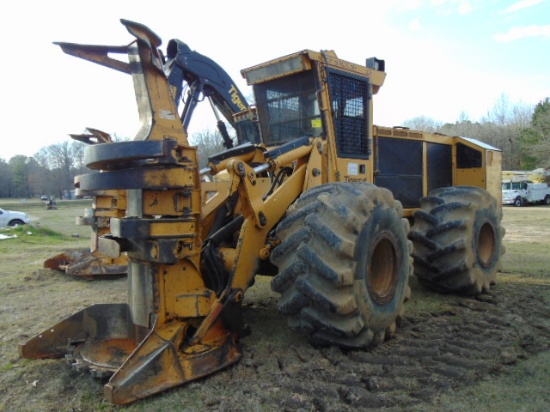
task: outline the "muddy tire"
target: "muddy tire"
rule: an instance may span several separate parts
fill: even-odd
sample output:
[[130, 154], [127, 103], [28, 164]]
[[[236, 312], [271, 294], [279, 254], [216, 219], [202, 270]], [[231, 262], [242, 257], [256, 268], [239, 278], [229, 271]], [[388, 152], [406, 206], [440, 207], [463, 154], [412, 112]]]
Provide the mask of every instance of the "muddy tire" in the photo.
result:
[[291, 206], [276, 232], [282, 243], [273, 250], [271, 261], [280, 269], [271, 284], [273, 290], [282, 294], [278, 306], [281, 313], [289, 316], [289, 326], [294, 330], [307, 333], [312, 344], [316, 346], [336, 346], [353, 349], [364, 348], [392, 337], [404, 313], [403, 303], [411, 296], [408, 280], [412, 272], [412, 243], [408, 240], [409, 222], [402, 218], [402, 206], [388, 190], [364, 183], [334, 183], [321, 186], [307, 191]]
[[436, 189], [428, 196], [421, 199], [421, 210], [414, 212], [414, 222], [409, 235], [414, 245], [414, 265], [415, 275], [422, 284], [438, 291], [446, 293], [458, 293], [468, 295], [475, 295], [489, 290], [491, 285], [495, 283], [497, 272], [500, 268], [501, 255], [505, 253], [502, 241], [505, 232], [501, 225], [502, 213], [495, 198], [481, 188], [462, 186]]

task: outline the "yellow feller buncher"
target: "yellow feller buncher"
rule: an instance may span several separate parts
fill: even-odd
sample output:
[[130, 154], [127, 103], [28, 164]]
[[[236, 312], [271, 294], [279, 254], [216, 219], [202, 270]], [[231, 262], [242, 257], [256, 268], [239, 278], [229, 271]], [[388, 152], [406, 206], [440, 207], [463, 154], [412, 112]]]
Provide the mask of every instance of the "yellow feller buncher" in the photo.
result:
[[[127, 274], [127, 257], [125, 253], [115, 257], [107, 256], [99, 252], [99, 239], [110, 233], [109, 223], [111, 218], [121, 218], [125, 216], [126, 210], [126, 190], [83, 190], [77, 189], [76, 193], [78, 197], [88, 196], [93, 198], [92, 207], [85, 210], [85, 215], [76, 218], [76, 225], [91, 226], [91, 241], [89, 249], [79, 249], [67, 250], [44, 261], [44, 267], [63, 271], [68, 274], [90, 280], [101, 278], [110, 278]], [[108, 134], [95, 129], [87, 128], [88, 134], [71, 135], [72, 138], [90, 144], [106, 144], [113, 142]]]
[[[240, 307], [257, 274], [273, 275], [272, 288], [281, 294], [278, 309], [289, 317], [289, 327], [304, 333], [315, 346], [334, 345], [351, 349], [365, 349], [392, 336], [403, 315], [404, 302], [410, 297], [409, 276], [414, 273], [423, 284], [446, 293], [478, 294], [491, 288], [499, 268], [503, 250], [500, 201], [501, 151], [473, 139], [376, 126], [372, 122], [372, 96], [377, 93], [385, 80], [384, 61], [370, 57], [363, 66], [342, 60], [332, 51], [303, 50], [241, 71], [253, 89], [261, 141], [241, 132], [240, 144], [210, 158], [208, 166], [199, 170], [196, 148], [190, 146], [178, 112], [169, 78], [177, 42], [169, 41], [166, 55], [160, 52], [161, 39], [144, 25], [125, 20], [121, 22], [136, 39], [126, 48], [129, 60], [124, 67], [133, 77], [142, 126], [133, 141], [90, 145], [86, 152], [86, 164], [93, 172], [77, 179], [81, 191], [124, 190], [128, 198], [124, 217], [110, 217], [108, 236], [99, 237], [99, 250], [107, 256], [128, 255], [128, 304], [95, 304], [49, 328], [19, 347], [23, 358], [65, 358], [77, 370], [89, 370], [95, 377], [111, 377], [105, 386], [106, 399], [122, 405], [212, 373], [240, 359], [239, 339], [250, 333]], [[236, 126], [251, 119], [250, 110], [235, 115]]]

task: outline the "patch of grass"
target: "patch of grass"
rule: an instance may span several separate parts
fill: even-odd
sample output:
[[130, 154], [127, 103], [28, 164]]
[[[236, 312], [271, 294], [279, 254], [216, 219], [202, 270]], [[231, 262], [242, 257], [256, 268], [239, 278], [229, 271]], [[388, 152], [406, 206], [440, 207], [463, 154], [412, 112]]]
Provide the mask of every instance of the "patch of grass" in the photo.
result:
[[7, 364], [0, 366], [0, 373], [3, 373], [11, 370], [16, 366], [12, 363], [7, 363]]
[[488, 377], [485, 381], [475, 385], [439, 396], [431, 406], [425, 403], [411, 407], [409, 411], [424, 411], [428, 412], [439, 411], [467, 412], [474, 411], [482, 412], [505, 411], [521, 411], [540, 412], [547, 411], [550, 403], [550, 352], [546, 351], [532, 357], [517, 365], [505, 367], [502, 374]]
[[533, 277], [535, 281], [547, 282], [548, 278], [548, 249], [550, 245], [550, 208], [545, 206], [536, 206], [523, 208], [504, 208], [502, 225], [506, 228], [506, 234], [504, 240], [506, 251], [502, 258], [504, 273], [519, 274]]
[[24, 239], [51, 238], [63, 239], [65, 236], [58, 232], [47, 227], [30, 225], [25, 226], [21, 226], [14, 228], [13, 233], [17, 235], [19, 238]]
[[68, 239], [68, 237], [56, 231], [44, 226], [31, 224], [29, 225], [24, 225], [2, 231], [2, 234], [12, 237], [12, 238], [2, 240], [0, 244], [0, 250], [6, 250], [14, 247], [19, 247], [24, 244], [43, 245], [56, 244], [64, 241]]
[[58, 202], [58, 210], [47, 210], [44, 206], [44, 202], [36, 201], [21, 202], [20, 204], [8, 203], [4, 199], [0, 203], [1, 207], [25, 212], [31, 217], [31, 223], [14, 228], [0, 229], [0, 234], [18, 237], [0, 240], [0, 251], [3, 259], [14, 259], [24, 250], [32, 246], [34, 252], [33, 256], [41, 259], [61, 252], [67, 248], [77, 248], [88, 247], [90, 242], [91, 230], [89, 226], [76, 226], [76, 218], [83, 215], [86, 207], [91, 207], [91, 200], [84, 200], [62, 201]]
[[541, 273], [537, 276], [536, 274], [530, 273], [519, 273], [515, 270], [513, 273], [509, 273], [506, 271], [498, 274], [497, 281], [499, 283], [521, 284], [536, 285], [546, 285], [550, 286], [550, 278], [547, 274]]
[[548, 248], [550, 244], [550, 239], [549, 242], [531, 242], [527, 241], [521, 242], [505, 242], [506, 252], [502, 259], [505, 272], [512, 273], [523, 273], [540, 280], [548, 280]]

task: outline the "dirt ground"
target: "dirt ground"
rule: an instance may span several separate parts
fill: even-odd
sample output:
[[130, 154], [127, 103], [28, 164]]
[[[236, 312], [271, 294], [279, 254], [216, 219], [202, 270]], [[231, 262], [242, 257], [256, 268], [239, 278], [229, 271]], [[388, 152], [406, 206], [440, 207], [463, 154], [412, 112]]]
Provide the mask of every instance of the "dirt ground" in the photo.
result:
[[[521, 271], [522, 254], [541, 246], [546, 252], [550, 243], [550, 207], [538, 207], [506, 209], [503, 224], [507, 229], [505, 240], [507, 251], [504, 270], [492, 291], [475, 298], [439, 295], [424, 289], [411, 279], [413, 297], [408, 304], [407, 315], [394, 339], [368, 351], [344, 351], [334, 348], [317, 349], [309, 345], [304, 337], [288, 330], [285, 318], [276, 311], [277, 296], [269, 290], [269, 278], [260, 277], [245, 297], [245, 318], [252, 330], [252, 335], [241, 340], [243, 355], [238, 363], [216, 374], [124, 407], [111, 406], [103, 400], [103, 383], [86, 374], [77, 375], [61, 360], [27, 360], [19, 357], [17, 345], [75, 312], [94, 303], [125, 302], [127, 281], [123, 278], [89, 282], [41, 267], [41, 262], [52, 255], [59, 246], [31, 245], [18, 251], [0, 250], [1, 267], [0, 302], [0, 411], [84, 411], [107, 410], [152, 411], [185, 410], [242, 411], [348, 411], [384, 409], [389, 410], [438, 410], [442, 396], [451, 396], [451, 405], [447, 410], [459, 410], [465, 393], [476, 394], [474, 388], [493, 380], [509, 375], [511, 368], [518, 368], [527, 361], [550, 353], [550, 274], [543, 257], [531, 268], [527, 263]], [[547, 379], [541, 383], [542, 392], [532, 408], [511, 410], [535, 410], [550, 399], [548, 370], [532, 372]], [[540, 368], [549, 368], [547, 360]]]

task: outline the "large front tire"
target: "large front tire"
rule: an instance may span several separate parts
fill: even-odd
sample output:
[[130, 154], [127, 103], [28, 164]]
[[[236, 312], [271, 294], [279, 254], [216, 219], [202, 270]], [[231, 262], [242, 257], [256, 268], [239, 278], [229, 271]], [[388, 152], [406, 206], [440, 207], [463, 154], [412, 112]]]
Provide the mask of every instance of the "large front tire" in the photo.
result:
[[412, 244], [407, 238], [409, 227], [408, 221], [402, 218], [402, 206], [388, 190], [370, 184], [356, 183], [333, 183], [314, 188], [304, 193], [288, 210], [285, 218], [279, 225], [276, 233], [281, 243], [273, 252], [271, 260], [279, 269], [278, 275], [272, 280], [272, 289], [282, 294], [278, 307], [281, 312], [289, 316], [289, 325], [292, 329], [308, 333], [311, 343], [317, 346], [335, 345], [340, 347], [355, 349], [364, 348], [392, 336], [404, 313], [403, 303], [411, 296], [408, 280], [412, 270]]
[[414, 265], [415, 273], [421, 284], [445, 293], [458, 293], [468, 295], [475, 295], [489, 290], [491, 285], [495, 283], [497, 272], [500, 268], [500, 259], [505, 250], [502, 241], [505, 230], [501, 227], [502, 211], [498, 206], [496, 199], [485, 190], [475, 187], [458, 186], [437, 189], [420, 200], [421, 210], [414, 213], [414, 223], [409, 236], [414, 244]]

